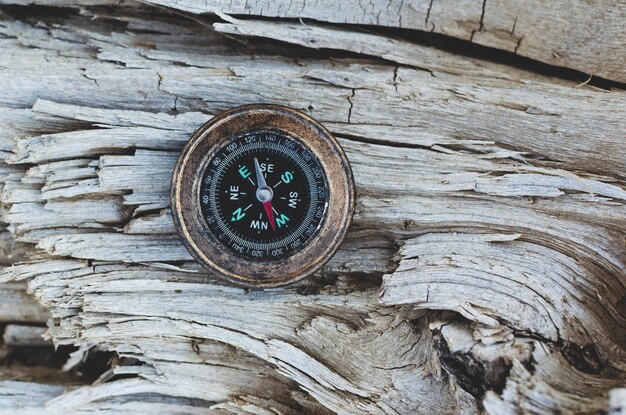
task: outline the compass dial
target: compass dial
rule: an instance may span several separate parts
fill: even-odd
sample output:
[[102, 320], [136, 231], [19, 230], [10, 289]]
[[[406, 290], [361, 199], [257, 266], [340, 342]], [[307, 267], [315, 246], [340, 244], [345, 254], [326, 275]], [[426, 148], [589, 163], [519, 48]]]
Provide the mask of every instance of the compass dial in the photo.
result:
[[231, 139], [213, 154], [203, 175], [199, 196], [202, 213], [210, 231], [227, 249], [240, 256], [258, 260], [273, 260], [286, 257], [303, 248], [316, 234], [322, 225], [328, 205], [328, 185], [326, 176], [316, 156], [298, 139], [281, 130], [258, 130], [238, 135]]

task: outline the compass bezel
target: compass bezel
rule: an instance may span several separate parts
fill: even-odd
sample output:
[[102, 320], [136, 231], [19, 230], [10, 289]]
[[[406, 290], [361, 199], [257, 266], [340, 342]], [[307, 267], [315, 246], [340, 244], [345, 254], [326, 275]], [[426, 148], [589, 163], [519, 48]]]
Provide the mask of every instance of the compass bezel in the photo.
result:
[[[251, 287], [274, 287], [295, 282], [310, 275], [326, 263], [335, 253], [344, 239], [353, 215], [355, 198], [352, 172], [347, 158], [335, 138], [319, 123], [305, 114], [283, 106], [264, 104], [254, 104], [231, 109], [212, 118], [194, 133], [180, 155], [173, 172], [170, 198], [174, 224], [184, 244], [194, 258], [215, 275], [236, 284]], [[237, 255], [222, 244], [209, 228], [202, 214], [200, 195], [203, 174], [215, 153], [231, 140], [245, 132], [256, 130], [280, 130], [302, 143], [318, 160], [326, 176], [328, 187], [328, 203], [324, 219], [316, 233], [303, 248], [286, 257], [277, 259], [254, 260]]]

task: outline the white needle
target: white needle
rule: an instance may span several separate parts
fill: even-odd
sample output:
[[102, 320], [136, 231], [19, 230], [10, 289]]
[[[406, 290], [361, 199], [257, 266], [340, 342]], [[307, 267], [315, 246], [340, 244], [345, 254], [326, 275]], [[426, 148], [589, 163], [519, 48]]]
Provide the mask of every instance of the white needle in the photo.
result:
[[263, 204], [263, 207], [268, 218], [269, 219], [272, 230], [275, 231], [275, 227], [274, 214], [272, 210], [272, 205], [271, 201], [273, 196], [273, 190], [267, 186], [266, 182], [257, 159], [254, 158], [255, 169], [256, 173], [258, 187], [256, 193], [257, 200]]
[[259, 164], [257, 158], [254, 158], [255, 170], [256, 171], [257, 185], [258, 189], [264, 188], [268, 186], [267, 185], [264, 177]]

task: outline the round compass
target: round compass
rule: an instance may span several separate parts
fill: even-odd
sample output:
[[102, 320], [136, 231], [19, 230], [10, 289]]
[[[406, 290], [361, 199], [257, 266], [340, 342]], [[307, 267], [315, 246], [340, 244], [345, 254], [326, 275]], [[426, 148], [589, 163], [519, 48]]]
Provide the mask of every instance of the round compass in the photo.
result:
[[320, 267], [336, 252], [346, 233], [354, 208], [354, 189], [349, 163], [334, 137], [322, 126], [311, 118], [294, 110], [279, 106], [258, 104], [236, 108], [216, 116], [195, 133], [181, 154], [173, 174], [171, 200], [174, 223], [187, 248], [198, 261], [218, 276], [242, 285], [268, 287], [291, 283], [311, 274]]

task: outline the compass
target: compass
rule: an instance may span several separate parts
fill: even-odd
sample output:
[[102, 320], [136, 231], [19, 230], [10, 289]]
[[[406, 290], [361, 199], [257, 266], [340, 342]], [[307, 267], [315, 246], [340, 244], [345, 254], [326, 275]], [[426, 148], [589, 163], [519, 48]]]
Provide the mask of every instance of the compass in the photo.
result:
[[354, 186], [349, 163], [337, 141], [320, 123], [299, 112], [282, 106], [257, 104], [235, 108], [216, 116], [195, 132], [181, 154], [173, 173], [171, 196], [172, 210], [175, 226], [188, 250], [200, 263], [217, 276], [240, 285], [256, 287], [271, 287], [292, 283], [313, 273], [332, 257], [345, 237], [354, 209]]

